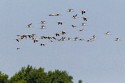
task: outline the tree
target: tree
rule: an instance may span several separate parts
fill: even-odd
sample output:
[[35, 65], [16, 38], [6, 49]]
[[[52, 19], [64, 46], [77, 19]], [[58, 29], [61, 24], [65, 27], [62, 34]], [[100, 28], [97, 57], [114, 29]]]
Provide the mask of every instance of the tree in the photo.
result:
[[[0, 83], [73, 83], [73, 77], [71, 76], [65, 71], [58, 70], [45, 72], [44, 69], [45, 68], [33, 68], [33, 67], [29, 65], [26, 67], [22, 67], [21, 70], [20, 70], [16, 73], [9, 79], [8, 80], [8, 75], [4, 74], [5, 73], [0, 72]], [[82, 79], [81, 81], [80, 79], [78, 83], [82, 83]]]
[[45, 71], [44, 73], [44, 69], [42, 68], [37, 69], [32, 67], [33, 66], [28, 65], [27, 67], [22, 67], [22, 69], [17, 73], [13, 76], [11, 77], [10, 82], [11, 83], [15, 83], [19, 82], [20, 83], [20, 81], [25, 81], [27, 83], [45, 83], [46, 77], [47, 77]]
[[82, 80], [79, 80], [78, 83], [82, 83]]
[[48, 75], [48, 80], [49, 78], [48, 83], [73, 83], [72, 78], [73, 80], [73, 77], [68, 75], [66, 71], [54, 70], [56, 71], [51, 72], [53, 71], [49, 71], [47, 75]]
[[22, 69], [13, 76], [11, 77], [10, 82], [11, 83], [73, 83], [73, 77], [69, 75], [68, 74], [66, 71], [62, 71], [58, 70], [45, 72], [43, 68], [41, 68], [41, 67], [37, 69], [32, 67], [33, 66], [28, 65], [27, 67], [22, 67]]
[[5, 73], [0, 72], [0, 83], [8, 83], [8, 75], [4, 74]]

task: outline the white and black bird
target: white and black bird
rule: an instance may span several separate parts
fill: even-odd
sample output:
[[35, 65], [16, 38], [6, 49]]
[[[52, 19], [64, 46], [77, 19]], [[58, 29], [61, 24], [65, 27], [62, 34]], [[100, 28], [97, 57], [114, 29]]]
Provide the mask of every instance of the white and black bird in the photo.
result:
[[39, 29], [47, 29], [45, 28], [46, 26], [45, 25], [41, 25], [41, 28]]
[[86, 10], [81, 10], [81, 13], [82, 15], [86, 13]]
[[82, 17], [84, 21], [87, 21], [87, 17]]
[[111, 33], [109, 31], [104, 34], [109, 35], [111, 34]]
[[41, 24], [45, 24], [46, 21], [41, 21]]
[[29, 28], [31, 28], [32, 24], [33, 23], [31, 23], [26, 26]]
[[85, 26], [87, 24], [85, 23], [81, 23], [81, 26]]
[[68, 12], [73, 12], [73, 9], [68, 9]]
[[120, 39], [119, 38], [115, 38], [115, 41], [120, 41]]
[[79, 15], [76, 14], [72, 16], [73, 19], [77, 19], [75, 18]]

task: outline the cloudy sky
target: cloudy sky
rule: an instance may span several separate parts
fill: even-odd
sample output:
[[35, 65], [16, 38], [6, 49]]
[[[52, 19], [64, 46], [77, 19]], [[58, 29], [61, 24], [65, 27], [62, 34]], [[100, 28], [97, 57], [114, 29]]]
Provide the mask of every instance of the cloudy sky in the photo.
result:
[[[68, 73], [74, 77], [74, 82], [76, 83], [80, 79], [84, 81], [84, 83], [124, 83], [125, 81], [124, 76], [125, 78], [125, 32], [125, 10], [124, 12], [125, 5], [125, 1], [123, 0], [73, 0], [67, 0], [69, 1], [61, 0], [19, 0], [0, 0], [0, 58], [0, 71], [7, 74], [11, 76], [19, 70], [23, 66], [31, 65], [34, 67], [41, 67], [45, 68], [45, 71], [58, 69], [62, 70], [66, 70]], [[66, 30], [68, 37], [73, 37], [77, 36], [85, 39], [85, 41], [73, 41], [55, 42], [51, 43], [47, 41], [45, 43], [45, 47], [41, 47], [38, 42], [34, 44], [31, 40], [24, 40], [20, 42], [16, 42], [17, 35], [30, 34], [35, 33], [38, 37], [41, 35], [54, 35], [55, 32]], [[85, 15], [88, 19], [87, 24], [84, 28], [85, 30], [81, 32], [78, 32], [79, 27], [82, 27], [78, 24], [82, 22], [81, 18], [82, 16], [80, 10], [84, 9], [87, 11]], [[40, 29], [40, 21], [45, 19], [46, 23], [47, 29], [43, 30]], [[91, 42], [86, 42], [91, 36], [95, 35], [96, 37], [95, 41]], [[61, 15], [58, 17], [49, 17], [48, 15], [52, 13], [58, 13]], [[78, 14], [78, 19], [73, 19], [71, 16], [77, 14]], [[57, 21], [61, 21], [60, 20], [64, 22], [62, 26], [61, 25], [57, 25]], [[27, 28], [28, 23], [32, 23], [32, 28]], [[73, 24], [79, 26], [75, 29], [70, 26]], [[75, 10], [70, 13], [66, 11], [71, 8]], [[111, 35], [105, 35], [105, 33], [109, 31]], [[121, 41], [115, 41], [115, 38], [119, 38]], [[19, 47], [19, 50], [15, 49]]]

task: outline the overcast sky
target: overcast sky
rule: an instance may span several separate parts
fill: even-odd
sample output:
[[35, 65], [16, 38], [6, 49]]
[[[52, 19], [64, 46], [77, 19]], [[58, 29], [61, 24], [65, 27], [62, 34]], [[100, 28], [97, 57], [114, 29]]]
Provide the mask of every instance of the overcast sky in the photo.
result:
[[[66, 0], [68, 1], [62, 0], [0, 0], [0, 57], [0, 71], [7, 74], [11, 76], [19, 70], [23, 66], [31, 65], [34, 67], [41, 67], [45, 68], [45, 71], [58, 69], [62, 70], [66, 70], [68, 73], [74, 77], [74, 82], [76, 83], [80, 79], [84, 81], [84, 83], [124, 83], [125, 81], [124, 76], [125, 78], [125, 20], [125, 10], [124, 12], [125, 4], [125, 0]], [[34, 33], [38, 35], [50, 35], [63, 30], [64, 30], [72, 37], [78, 36], [87, 39], [91, 37], [92, 35], [96, 35], [96, 40], [90, 43], [84, 41], [80, 41], [74, 42], [75, 41], [55, 42], [51, 43], [47, 42], [46, 43], [45, 47], [40, 47], [39, 43], [35, 44], [29, 40], [24, 40], [18, 43], [15, 39], [17, 38], [17, 35], [24, 34], [30, 34]], [[79, 11], [83, 9], [87, 10], [87, 13], [83, 16], [86, 16], [88, 20], [87, 22], [87, 26], [85, 26], [85, 31], [79, 32], [71, 27], [72, 24], [77, 24], [77, 26], [81, 26], [77, 23], [81, 22], [80, 18], [83, 17]], [[48, 29], [40, 30], [40, 20], [45, 20], [47, 21], [46, 25]], [[59, 13], [62, 15], [58, 17], [49, 17], [48, 15], [52, 13]], [[58, 26], [56, 22], [60, 20], [64, 21], [63, 25]], [[78, 19], [73, 20], [71, 15], [78, 14]], [[70, 8], [75, 10], [71, 13], [66, 12]], [[28, 23], [32, 23], [32, 28], [27, 28]], [[120, 38], [120, 41], [114, 41], [116, 37]], [[112, 34], [107, 36], [105, 34], [108, 31]], [[21, 50], [17, 50], [18, 46]]]

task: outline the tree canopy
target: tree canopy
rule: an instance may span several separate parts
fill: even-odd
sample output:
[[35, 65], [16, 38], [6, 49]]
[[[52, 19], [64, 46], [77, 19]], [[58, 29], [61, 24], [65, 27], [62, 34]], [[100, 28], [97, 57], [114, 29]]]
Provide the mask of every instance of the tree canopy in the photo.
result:
[[[45, 72], [44, 69], [45, 68], [33, 68], [33, 67], [29, 65], [26, 67], [22, 67], [21, 70], [20, 70], [11, 77], [10, 78], [9, 80], [8, 75], [1, 72], [0, 73], [0, 83], [73, 83], [73, 77], [69, 75], [66, 71], [57, 70]], [[82, 80], [79, 80], [78, 83], [82, 83]]]

